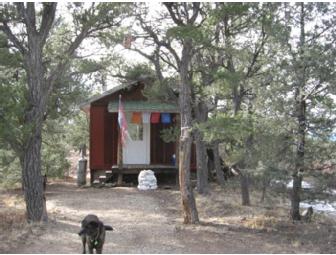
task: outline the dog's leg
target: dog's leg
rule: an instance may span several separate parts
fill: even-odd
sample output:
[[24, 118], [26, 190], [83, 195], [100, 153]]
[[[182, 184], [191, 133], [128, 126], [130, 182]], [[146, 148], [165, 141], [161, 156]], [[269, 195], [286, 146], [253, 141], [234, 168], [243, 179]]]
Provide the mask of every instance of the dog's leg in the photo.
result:
[[94, 253], [93, 250], [94, 248], [91, 238], [88, 238], [88, 246], [89, 254], [93, 254]]
[[83, 254], [86, 254], [86, 235], [82, 236], [83, 252]]
[[104, 247], [97, 247], [96, 250], [97, 255], [98, 254], [102, 254], [102, 248]]

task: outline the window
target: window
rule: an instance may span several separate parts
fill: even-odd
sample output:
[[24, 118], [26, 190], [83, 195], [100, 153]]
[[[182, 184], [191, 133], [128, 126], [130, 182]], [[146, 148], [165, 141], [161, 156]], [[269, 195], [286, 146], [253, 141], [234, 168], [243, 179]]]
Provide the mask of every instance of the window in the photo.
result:
[[143, 126], [141, 123], [140, 125], [132, 123], [129, 123], [129, 132], [130, 136], [133, 141], [142, 141], [143, 139]]
[[131, 122], [131, 120], [132, 112], [125, 112], [128, 126], [128, 131], [130, 136], [133, 141], [143, 141], [143, 124], [136, 124]]

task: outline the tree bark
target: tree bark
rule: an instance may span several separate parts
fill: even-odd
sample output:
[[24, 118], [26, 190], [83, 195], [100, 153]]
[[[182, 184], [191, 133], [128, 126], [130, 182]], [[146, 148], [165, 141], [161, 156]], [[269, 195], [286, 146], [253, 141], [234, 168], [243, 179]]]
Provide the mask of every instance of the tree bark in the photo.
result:
[[250, 204], [249, 186], [249, 177], [248, 173], [244, 173], [239, 169], [237, 165], [233, 165], [232, 168], [235, 173], [236, 171], [236, 175], [239, 175], [240, 179], [241, 186], [242, 204], [242, 205], [247, 206], [251, 205]]
[[216, 179], [218, 184], [223, 187], [225, 183], [224, 173], [222, 169], [220, 158], [219, 149], [219, 143], [217, 140], [215, 143], [214, 141], [213, 147], [214, 163], [216, 174]]
[[249, 187], [249, 178], [248, 174], [242, 174], [241, 172], [240, 176], [241, 186], [242, 201], [242, 205], [246, 206], [250, 206], [250, 202]]
[[192, 140], [190, 131], [184, 131], [182, 136], [180, 140], [179, 169], [179, 180], [181, 196], [182, 207], [183, 215], [183, 222], [186, 224], [194, 224], [199, 222], [197, 209], [195, 200], [191, 184], [190, 177], [190, 162], [191, 146]]
[[44, 195], [43, 184], [43, 178], [40, 167], [41, 165], [41, 158], [40, 154], [41, 148], [41, 129], [37, 129], [32, 135], [29, 139], [21, 161], [22, 173], [22, 183], [26, 205], [27, 217], [28, 222], [33, 222], [42, 221], [46, 222], [48, 219], [46, 208], [46, 200]]
[[180, 149], [179, 156], [179, 175], [181, 196], [183, 213], [184, 223], [187, 224], [193, 224], [199, 222], [198, 214], [196, 204], [191, 184], [190, 175], [191, 148], [192, 142], [191, 129], [192, 125], [191, 104], [191, 86], [188, 71], [191, 59], [192, 43], [191, 39], [186, 39], [183, 45], [181, 61], [179, 73], [180, 75], [180, 91], [179, 100], [181, 123]]
[[214, 166], [214, 162], [213, 160], [209, 160], [208, 158], [207, 164], [208, 174], [209, 182], [215, 182], [216, 180], [213, 174]]
[[209, 185], [208, 178], [207, 157], [206, 152], [206, 147], [204, 141], [202, 140], [202, 136], [198, 130], [196, 130], [194, 134], [195, 141], [196, 145], [196, 149], [197, 177], [197, 190], [199, 194], [207, 194], [208, 192]]
[[[202, 133], [198, 130], [194, 130], [194, 139], [196, 144], [196, 148], [197, 180], [197, 190], [199, 194], [205, 194], [208, 192], [209, 184], [209, 180], [208, 182], [209, 175], [207, 163], [207, 159], [206, 146], [204, 140], [203, 142], [203, 137]], [[195, 106], [194, 110], [197, 123], [203, 123], [207, 120], [208, 110], [206, 104], [202, 101], [201, 101]]]

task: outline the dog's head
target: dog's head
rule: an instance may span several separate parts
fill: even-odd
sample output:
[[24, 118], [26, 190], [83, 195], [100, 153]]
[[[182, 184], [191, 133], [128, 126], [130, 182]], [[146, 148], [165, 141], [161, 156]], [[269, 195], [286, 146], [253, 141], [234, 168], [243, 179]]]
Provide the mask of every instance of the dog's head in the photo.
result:
[[87, 215], [81, 223], [81, 229], [79, 233], [77, 234], [82, 235], [94, 236], [99, 232], [99, 228], [100, 230], [102, 224], [99, 220], [97, 216], [93, 215]]

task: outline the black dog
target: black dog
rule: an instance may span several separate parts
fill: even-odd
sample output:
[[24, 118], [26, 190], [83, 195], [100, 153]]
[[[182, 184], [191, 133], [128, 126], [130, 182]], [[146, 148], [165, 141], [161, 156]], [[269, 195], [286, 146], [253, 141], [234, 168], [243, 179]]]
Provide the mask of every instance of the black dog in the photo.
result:
[[83, 248], [83, 252], [85, 255], [86, 251], [86, 243], [87, 241], [89, 253], [91, 254], [93, 253], [93, 249], [96, 249], [96, 254], [101, 254], [102, 252], [105, 239], [105, 231], [108, 230], [112, 230], [114, 229], [110, 226], [105, 225], [100, 221], [96, 215], [87, 215], [83, 220], [81, 223], [81, 229], [79, 233], [78, 233], [82, 238]]

